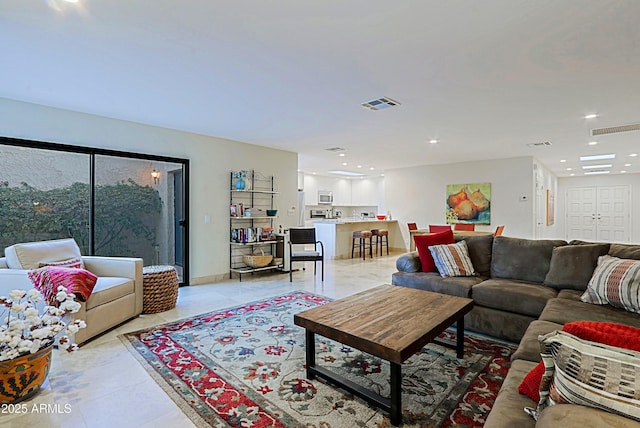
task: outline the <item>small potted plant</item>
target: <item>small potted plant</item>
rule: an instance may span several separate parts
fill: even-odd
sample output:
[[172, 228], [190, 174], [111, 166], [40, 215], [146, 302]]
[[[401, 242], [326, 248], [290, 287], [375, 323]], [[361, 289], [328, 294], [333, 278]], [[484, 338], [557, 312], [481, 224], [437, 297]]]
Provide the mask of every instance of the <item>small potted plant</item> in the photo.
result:
[[28, 398], [37, 393], [48, 374], [53, 346], [56, 342], [59, 348], [72, 352], [79, 347], [67, 336], [74, 334], [81, 328], [86, 328], [86, 323], [82, 320], [70, 320], [67, 314], [78, 312], [80, 305], [75, 299], [75, 295], [67, 293], [65, 287], [58, 287], [54, 305], [46, 305], [42, 294], [36, 290], [13, 290], [8, 297], [0, 296], [0, 403], [14, 403]]

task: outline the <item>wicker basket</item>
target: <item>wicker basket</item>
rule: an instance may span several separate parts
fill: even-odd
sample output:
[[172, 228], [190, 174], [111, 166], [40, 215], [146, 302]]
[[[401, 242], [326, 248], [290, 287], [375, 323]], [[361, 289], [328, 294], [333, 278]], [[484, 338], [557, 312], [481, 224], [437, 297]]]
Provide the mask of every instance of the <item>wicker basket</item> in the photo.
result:
[[174, 266], [147, 266], [143, 268], [143, 313], [149, 314], [154, 313], [161, 312], [175, 308], [177, 299], [179, 282]]
[[248, 255], [243, 255], [243, 260], [246, 265], [253, 268], [257, 268], [264, 267], [270, 264], [273, 259], [273, 255], [265, 255], [263, 250], [261, 250], [261, 255], [254, 255], [256, 254]]

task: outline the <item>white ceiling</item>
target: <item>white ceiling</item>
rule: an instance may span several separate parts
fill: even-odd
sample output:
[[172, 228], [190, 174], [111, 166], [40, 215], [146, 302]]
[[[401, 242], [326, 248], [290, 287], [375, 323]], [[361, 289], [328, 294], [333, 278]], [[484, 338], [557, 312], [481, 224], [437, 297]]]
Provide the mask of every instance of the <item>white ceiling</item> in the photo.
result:
[[[321, 174], [330, 169], [357, 170], [376, 175], [389, 168], [519, 156], [534, 156], [561, 177], [568, 175], [567, 167], [581, 175], [579, 154], [616, 153], [613, 171], [640, 172], [640, 156], [632, 159], [628, 154], [640, 151], [640, 130], [592, 139], [589, 129], [640, 123], [640, 1], [634, 0], [422, 0], [398, 2], [375, 0], [305, 2], [288, 0], [222, 2], [218, 0], [80, 0], [76, 5], [60, 0], [2, 0], [0, 7], [0, 97], [8, 98], [252, 143], [300, 153], [300, 169]], [[360, 104], [386, 95], [403, 105], [373, 112]], [[345, 148], [344, 159], [325, 149], [334, 147]], [[551, 141], [552, 147], [531, 148], [527, 144]], [[589, 113], [600, 114], [597, 119], [583, 119]], [[441, 141], [434, 145], [427, 143], [432, 137]]]

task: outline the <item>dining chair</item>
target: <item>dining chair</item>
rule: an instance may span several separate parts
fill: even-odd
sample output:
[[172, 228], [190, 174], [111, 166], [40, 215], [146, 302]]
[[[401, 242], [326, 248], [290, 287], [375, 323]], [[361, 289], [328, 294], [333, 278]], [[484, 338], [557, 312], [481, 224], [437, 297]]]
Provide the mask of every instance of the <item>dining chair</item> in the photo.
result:
[[[316, 233], [315, 228], [289, 228], [289, 255], [290, 253], [289, 266], [290, 282], [292, 282], [292, 263], [297, 262], [314, 261], [314, 276], [316, 273], [316, 266], [318, 261], [321, 262], [321, 278], [324, 282], [324, 251], [323, 242], [316, 240]], [[311, 244], [315, 245], [313, 250], [306, 250], [308, 249], [294, 251], [293, 245], [309, 245]], [[320, 251], [318, 251], [318, 246], [320, 247]]]
[[416, 223], [407, 223], [409, 231], [416, 230], [418, 229]]
[[429, 232], [431, 233], [435, 233], [447, 231], [451, 230], [451, 226], [449, 225], [431, 225], [430, 223], [429, 228]]
[[503, 225], [499, 225], [501, 226], [497, 226], [495, 233], [494, 231], [494, 236], [501, 236], [503, 232], [505, 226]]
[[454, 226], [454, 231], [474, 231], [475, 229], [475, 224], [461, 223], [455, 223]]

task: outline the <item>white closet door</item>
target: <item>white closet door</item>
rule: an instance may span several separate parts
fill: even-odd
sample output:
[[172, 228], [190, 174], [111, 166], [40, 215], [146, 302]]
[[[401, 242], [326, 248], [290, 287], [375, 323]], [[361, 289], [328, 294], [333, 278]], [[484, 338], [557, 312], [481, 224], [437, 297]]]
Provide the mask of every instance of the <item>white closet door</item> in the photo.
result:
[[630, 186], [602, 186], [593, 187], [569, 188], [567, 192], [567, 205], [566, 240], [576, 239], [590, 241], [617, 242], [630, 242]]
[[597, 193], [595, 187], [587, 187], [583, 188], [569, 188], [567, 192], [567, 215], [566, 230], [567, 240], [579, 239], [589, 241], [596, 240], [596, 203]]
[[597, 202], [598, 206], [597, 213], [597, 238], [599, 241], [612, 242], [630, 242], [630, 206], [629, 208], [630, 191], [628, 186], [612, 186], [610, 187], [597, 187]]

